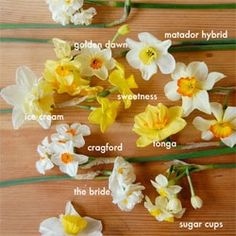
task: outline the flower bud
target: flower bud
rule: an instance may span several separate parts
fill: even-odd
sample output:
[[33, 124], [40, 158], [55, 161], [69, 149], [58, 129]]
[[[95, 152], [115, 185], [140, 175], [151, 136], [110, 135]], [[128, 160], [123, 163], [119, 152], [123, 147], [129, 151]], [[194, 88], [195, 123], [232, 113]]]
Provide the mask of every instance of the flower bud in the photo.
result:
[[203, 202], [201, 198], [195, 195], [196, 196], [192, 196], [191, 199], [191, 205], [192, 205], [194, 209], [201, 208], [203, 204]]
[[129, 28], [128, 24], [125, 24], [121, 26], [118, 30], [118, 34], [121, 35], [125, 35], [129, 33], [130, 32], [130, 28]]

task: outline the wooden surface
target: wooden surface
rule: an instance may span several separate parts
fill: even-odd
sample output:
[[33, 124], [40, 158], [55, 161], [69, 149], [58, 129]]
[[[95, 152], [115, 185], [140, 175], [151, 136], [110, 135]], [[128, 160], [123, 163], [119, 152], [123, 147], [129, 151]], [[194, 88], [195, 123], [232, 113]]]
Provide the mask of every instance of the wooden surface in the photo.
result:
[[[193, 210], [189, 202], [190, 195], [186, 180], [182, 182], [184, 189], [181, 193], [184, 207], [187, 207], [187, 211], [183, 218], [172, 224], [168, 223], [160, 223], [150, 216], [142, 204], [137, 205], [135, 209], [130, 213], [121, 212], [116, 206], [112, 204], [110, 196], [74, 196], [73, 189], [77, 187], [85, 189], [107, 187], [107, 181], [62, 181], [11, 187], [1, 189], [0, 236], [32, 236], [39, 235], [38, 226], [42, 220], [63, 213], [65, 202], [71, 199], [75, 204], [77, 210], [83, 215], [87, 215], [102, 220], [104, 227], [104, 235], [108, 236], [149, 235], [235, 235], [236, 207], [235, 203], [236, 191], [235, 171], [222, 169], [199, 173], [193, 175], [193, 181], [197, 194], [204, 200], [204, 207], [199, 210]], [[129, 37], [136, 38], [138, 33], [145, 30], [164, 40], [164, 32], [188, 31], [198, 32], [202, 30], [228, 30], [230, 37], [236, 37], [235, 10], [166, 10], [142, 9], [133, 10], [128, 22], [132, 30]], [[45, 136], [49, 135], [55, 131], [55, 125], [61, 122], [54, 122], [50, 130], [44, 130], [35, 123], [28, 123], [19, 130], [13, 130], [11, 122], [11, 114], [1, 114], [0, 118], [1, 126], [1, 139], [0, 143], [1, 155], [1, 180], [38, 176], [35, 166], [37, 158], [36, 147]], [[131, 131], [134, 115], [144, 110], [147, 103], [156, 104], [152, 101], [135, 101], [129, 110], [120, 114], [117, 121], [107, 133], [101, 135], [97, 126], [90, 125], [93, 134], [86, 138], [86, 145], [102, 145], [108, 142], [114, 145], [124, 142], [124, 149], [122, 153], [106, 153], [105, 156], [122, 155], [126, 157], [160, 155], [164, 153], [176, 152], [176, 150], [169, 151], [150, 147], [141, 149], [134, 147], [137, 136]], [[1, 69], [1, 88], [11, 84], [15, 83], [15, 71], [18, 66], [25, 65], [30, 67], [40, 76], [43, 70], [45, 59], [55, 59], [51, 45], [45, 44], [19, 43], [0, 43], [1, 55], [0, 59]], [[112, 38], [117, 28], [105, 29], [70, 29], [35, 29], [1, 30], [1, 37], [10, 37], [47, 38], [59, 37], [63, 39], [80, 41], [87, 40], [95, 40], [99, 42], [104, 42]], [[32, 1], [28, 0], [1, 0], [1, 12], [0, 21], [6, 23], [53, 23], [50, 14], [44, 1], [36, 0]], [[235, 66], [236, 60], [235, 51], [205, 51], [203, 52], [177, 53], [173, 54], [177, 61], [188, 63], [195, 60], [204, 61], [208, 64], [210, 71], [217, 71], [226, 74], [227, 78], [219, 82], [219, 86], [236, 85], [236, 73]], [[127, 74], [134, 73], [140, 88], [135, 92], [158, 95], [158, 101], [170, 105], [174, 104], [165, 98], [162, 87], [171, 79], [158, 73], [148, 82], [144, 82], [140, 77], [139, 72], [132, 70], [127, 64]], [[136, 169], [137, 179], [146, 186], [145, 194], [154, 199], [156, 195], [155, 191], [149, 182], [158, 174], [165, 171], [170, 164], [166, 162], [135, 165]], [[193, 141], [200, 142], [200, 133], [194, 130], [190, 121], [200, 112], [194, 112], [188, 119], [189, 125], [179, 134], [174, 137], [180, 144]], [[75, 109], [66, 109], [64, 110], [56, 110], [54, 114], [63, 114], [66, 122], [78, 122], [87, 123], [88, 112]], [[203, 228], [190, 230], [179, 228], [179, 222], [223, 222], [224, 228], [217, 230]], [[122, 9], [113, 9], [99, 6], [96, 22], [110, 21], [120, 16]], [[190, 161], [197, 163], [227, 163], [235, 161], [234, 155], [198, 159]], [[102, 156], [98, 153], [88, 153], [85, 146], [81, 152], [90, 155]], [[211, 96], [212, 100], [220, 102], [224, 99], [220, 96]], [[158, 2], [186, 3], [186, 1], [163, 0]], [[1, 98], [0, 103], [0, 108], [10, 108]], [[48, 172], [48, 175], [60, 174], [56, 168]], [[204, 0], [189, 0], [188, 3], [205, 3]], [[211, 0], [206, 3], [223, 3], [225, 0]], [[230, 104], [235, 106], [235, 103], [231, 97]], [[157, 2], [153, 0], [149, 2]]]

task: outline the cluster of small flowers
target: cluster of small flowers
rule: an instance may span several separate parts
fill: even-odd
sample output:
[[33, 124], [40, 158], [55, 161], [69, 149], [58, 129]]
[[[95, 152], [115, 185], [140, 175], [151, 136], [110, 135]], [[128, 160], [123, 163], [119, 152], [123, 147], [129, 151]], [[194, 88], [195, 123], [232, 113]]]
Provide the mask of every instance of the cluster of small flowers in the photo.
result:
[[77, 123], [73, 123], [72, 125], [62, 124], [57, 126], [56, 129], [57, 133], [51, 135], [51, 142], [49, 142], [49, 138], [45, 137], [40, 145], [39, 144], [37, 150], [40, 156], [40, 160], [36, 161], [36, 168], [40, 174], [45, 174], [45, 171], [52, 169], [54, 166], [54, 164], [57, 165], [62, 172], [67, 174], [72, 177], [76, 177], [79, 165], [87, 163], [90, 157], [84, 155], [76, 154], [74, 150], [76, 148], [80, 148], [85, 145], [85, 141], [83, 137], [91, 134], [90, 129], [88, 126]]
[[132, 165], [126, 161], [121, 157], [117, 157], [114, 163], [114, 165], [112, 173], [109, 178], [109, 189], [111, 190], [111, 194], [113, 198], [113, 203], [118, 205], [119, 208], [123, 211], [130, 211], [134, 208], [136, 204], [141, 203], [144, 196], [141, 191], [145, 189], [144, 185], [143, 187], [140, 183], [134, 183], [136, 179], [135, 173]]
[[58, 23], [65, 25], [72, 23], [76, 25], [80, 24], [81, 25], [87, 25], [91, 24], [93, 18], [96, 14], [96, 9], [92, 7], [85, 10], [81, 7], [83, 7], [83, 0], [46, 0], [46, 1], [49, 6], [49, 10], [51, 11], [53, 20]]

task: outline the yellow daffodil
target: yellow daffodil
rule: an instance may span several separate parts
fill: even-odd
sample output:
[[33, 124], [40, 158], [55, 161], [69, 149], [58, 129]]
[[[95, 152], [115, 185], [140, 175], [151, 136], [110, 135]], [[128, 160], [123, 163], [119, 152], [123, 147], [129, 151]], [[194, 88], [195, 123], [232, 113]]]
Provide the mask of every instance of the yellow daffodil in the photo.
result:
[[54, 50], [56, 54], [56, 56], [60, 59], [67, 58], [71, 58], [71, 52], [72, 52], [70, 43], [63, 40], [57, 38], [53, 38], [52, 41], [54, 45]]
[[98, 97], [97, 100], [101, 106], [100, 108], [97, 108], [91, 112], [88, 118], [89, 122], [93, 124], [99, 124], [101, 132], [104, 133], [114, 122], [117, 116], [118, 110], [120, 103], [120, 101], [109, 101], [109, 99], [100, 97]]
[[125, 72], [124, 67], [120, 64], [117, 63], [117, 69], [113, 70], [111, 73], [109, 77], [109, 82], [114, 86], [118, 88], [118, 90], [121, 94], [121, 98], [123, 99], [125, 107], [125, 109], [128, 109], [131, 105], [131, 99], [129, 99], [129, 96], [135, 94], [130, 90], [133, 88], [138, 88], [138, 86], [136, 83], [133, 75], [130, 75], [126, 80], [125, 76]]
[[50, 60], [46, 61], [44, 73], [44, 77], [47, 82], [51, 84], [51, 85], [59, 94], [66, 93], [67, 93], [72, 96], [77, 95], [81, 92], [81, 90], [88, 86], [89, 85], [89, 81], [81, 78], [79, 68], [79, 64], [75, 62], [68, 59], [63, 59], [58, 61], [54, 61]]
[[172, 135], [177, 133], [183, 129], [186, 125], [186, 121], [181, 118], [182, 114], [182, 108], [178, 106], [168, 108], [160, 102], [157, 106], [148, 105], [145, 110], [146, 111], [135, 116], [135, 123], [133, 129], [134, 132], [141, 136], [137, 141], [136, 144], [139, 147], [145, 147], [155, 141], [161, 141]]

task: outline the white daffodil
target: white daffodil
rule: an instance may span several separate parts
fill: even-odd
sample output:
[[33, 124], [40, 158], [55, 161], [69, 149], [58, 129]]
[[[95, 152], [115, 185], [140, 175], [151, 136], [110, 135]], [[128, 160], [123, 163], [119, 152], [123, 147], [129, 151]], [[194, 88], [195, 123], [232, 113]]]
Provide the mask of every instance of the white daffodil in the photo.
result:
[[81, 52], [77, 57], [76, 55], [75, 61], [78, 61], [81, 65], [80, 71], [82, 76], [87, 76], [89, 77], [94, 75], [98, 77], [98, 78], [102, 80], [106, 80], [108, 76], [108, 71], [114, 68], [115, 66], [115, 61], [112, 57], [112, 52], [110, 48], [104, 49], [102, 49], [96, 45], [93, 46], [95, 47], [89, 48], [83, 48], [82, 47]]
[[229, 106], [224, 110], [222, 105], [214, 102], [214, 103], [209, 104], [211, 105], [211, 111], [215, 117], [215, 119], [213, 120], [208, 120], [198, 116], [193, 120], [193, 124], [195, 128], [201, 131], [201, 138], [204, 140], [210, 140], [213, 138], [219, 139], [226, 145], [230, 147], [233, 147], [236, 143], [236, 107]]
[[188, 116], [195, 108], [205, 113], [210, 114], [211, 112], [208, 92], [207, 91], [212, 89], [215, 83], [224, 78], [226, 76], [223, 74], [218, 72], [214, 72], [208, 73], [208, 68], [206, 64], [202, 62], [195, 61], [190, 63], [188, 66], [183, 63], [177, 63], [175, 70], [171, 76], [173, 80], [165, 85], [164, 91], [167, 98], [173, 101], [178, 101], [176, 100], [182, 99], [182, 105], [184, 116]]
[[109, 188], [110, 190], [114, 190], [118, 185], [122, 186], [126, 186], [134, 182], [135, 182], [136, 178], [132, 164], [128, 163], [130, 162], [125, 161], [123, 157], [118, 157], [115, 159], [114, 166], [112, 172], [112, 173], [109, 178]]
[[89, 8], [85, 10], [81, 9], [80, 12], [77, 13], [72, 16], [71, 21], [73, 23], [76, 25], [80, 24], [81, 25], [90, 25], [92, 21], [93, 18], [97, 13], [95, 8], [91, 7], [92, 8]]
[[168, 181], [167, 177], [161, 174], [160, 173], [157, 177], [156, 175], [155, 181], [153, 181], [151, 180], [152, 185], [156, 188], [157, 192], [162, 196], [166, 197], [171, 198], [177, 194], [181, 191], [182, 187], [178, 185], [169, 185], [169, 181]]
[[53, 163], [57, 165], [62, 172], [67, 174], [72, 177], [75, 177], [77, 174], [78, 169], [79, 165], [83, 164], [87, 162], [89, 158], [87, 156], [83, 155], [79, 155], [74, 153], [74, 146], [72, 141], [69, 141], [65, 143], [54, 143], [53, 147], [54, 151], [54, 154], [53, 154], [51, 159]]
[[47, 129], [51, 126], [51, 121], [50, 114], [52, 110], [52, 106], [54, 105], [53, 90], [44, 80], [37, 80], [35, 75], [28, 67], [22, 66], [17, 69], [16, 74], [16, 84], [7, 87], [2, 89], [0, 94], [5, 101], [9, 104], [13, 106], [12, 118], [13, 126], [16, 130], [23, 124], [26, 119], [33, 120], [37, 120], [38, 122], [43, 128]]
[[157, 71], [157, 66], [163, 74], [167, 74], [172, 73], [175, 68], [175, 60], [172, 55], [168, 53], [168, 50], [171, 45], [171, 40], [160, 41], [148, 32], [138, 33], [139, 42], [133, 40], [128, 38], [127, 37], [126, 42], [131, 50], [127, 53], [126, 58], [129, 64], [133, 67], [140, 70], [142, 74], [143, 80], [149, 80]]
[[130, 211], [134, 208], [136, 204], [141, 203], [144, 196], [142, 193], [142, 189], [143, 190], [146, 188], [138, 183], [136, 184], [130, 184], [126, 186], [120, 186], [119, 184], [114, 187], [112, 192], [111, 193], [111, 194], [113, 198], [113, 203], [118, 205], [119, 208], [123, 211]]
[[198, 196], [195, 195], [191, 197], [191, 204], [195, 210], [196, 209], [197, 209], [202, 207], [203, 203], [202, 199]]
[[54, 166], [50, 158], [53, 152], [52, 151], [52, 145], [53, 144], [49, 143], [48, 137], [45, 137], [40, 145], [38, 145], [37, 150], [40, 156], [40, 161], [39, 159], [36, 163], [36, 168], [40, 174], [45, 174], [45, 171], [52, 169]]
[[178, 204], [177, 208], [174, 209], [174, 213], [172, 208], [172, 210], [167, 209], [170, 208], [170, 203], [171, 205], [174, 204], [169, 202], [171, 201], [167, 198], [163, 196], [158, 196], [155, 200], [155, 206], [147, 196], [146, 195], [144, 205], [147, 210], [148, 210], [150, 214], [156, 218], [156, 220], [161, 221], [174, 222], [174, 218], [181, 218], [185, 211], [186, 210], [182, 208], [181, 203], [179, 204], [178, 202], [177, 206]]
[[87, 136], [91, 134], [90, 128], [86, 125], [82, 125], [79, 123], [74, 123], [71, 125], [65, 124], [57, 125], [56, 127], [57, 133], [53, 134], [52, 134], [51, 138], [53, 142], [62, 142], [72, 141], [74, 146], [75, 147], [80, 148], [84, 146], [85, 145], [85, 141], [83, 137], [83, 136]]
[[86, 217], [81, 217], [77, 211], [76, 211], [71, 203], [72, 202], [67, 202], [66, 205], [65, 210], [65, 214], [61, 214], [60, 217], [52, 217], [42, 221], [39, 227], [39, 231], [41, 234], [41, 236], [72, 236], [70, 235], [79, 236], [102, 236], [102, 225], [101, 221], [85, 216]]

